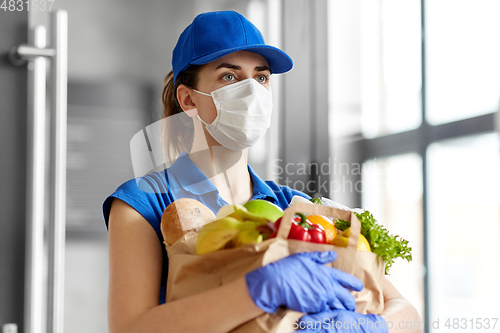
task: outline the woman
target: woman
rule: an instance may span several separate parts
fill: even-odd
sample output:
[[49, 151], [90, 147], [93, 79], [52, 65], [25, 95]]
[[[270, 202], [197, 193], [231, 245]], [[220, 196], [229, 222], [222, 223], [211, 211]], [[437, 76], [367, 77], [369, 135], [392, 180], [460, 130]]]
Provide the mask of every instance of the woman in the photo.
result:
[[109, 235], [110, 273], [108, 309], [110, 332], [226, 332], [266, 312], [273, 313], [280, 306], [312, 314], [302, 319], [305, 328], [308, 320], [370, 320], [372, 325], [355, 329], [344, 327], [331, 332], [388, 332], [386, 328], [374, 329], [392, 322], [419, 320], [417, 312], [387, 280], [384, 286], [385, 308], [381, 316], [354, 313], [355, 303], [349, 290], [362, 290], [362, 283], [357, 278], [322, 264], [336, 260], [335, 252], [296, 254], [251, 272], [239, 280], [187, 298], [165, 303], [165, 286], [168, 273], [168, 260], [163, 244], [160, 226], [162, 212], [170, 202], [182, 197], [196, 198], [216, 213], [219, 208], [228, 203], [241, 204], [251, 199], [262, 198], [287, 208], [293, 195], [309, 196], [284, 186], [279, 186], [271, 181], [262, 181], [247, 164], [247, 148], [254, 144], [266, 131], [269, 126], [272, 104], [269, 78], [271, 74], [286, 72], [292, 68], [292, 61], [283, 51], [265, 44], [258, 29], [241, 15], [231, 11], [199, 14], [181, 35], [173, 53], [173, 72], [167, 76], [163, 97], [165, 118], [184, 114], [192, 118], [192, 131], [170, 125], [166, 126], [168, 140], [165, 146], [167, 155], [179, 156], [168, 169], [131, 180], [121, 185], [102, 205]]

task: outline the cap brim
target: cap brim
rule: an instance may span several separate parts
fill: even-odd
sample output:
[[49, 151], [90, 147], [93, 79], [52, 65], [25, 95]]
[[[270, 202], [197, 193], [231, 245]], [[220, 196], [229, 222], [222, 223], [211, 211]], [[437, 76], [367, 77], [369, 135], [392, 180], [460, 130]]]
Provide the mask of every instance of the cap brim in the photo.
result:
[[189, 64], [202, 65], [218, 59], [228, 54], [239, 51], [248, 51], [253, 52], [259, 54], [265, 58], [268, 62], [272, 74], [273, 73], [284, 73], [290, 70], [293, 66], [293, 62], [291, 58], [284, 52], [277, 48], [269, 45], [258, 44], [256, 45], [246, 45], [230, 49], [227, 49], [212, 53], [196, 59]]

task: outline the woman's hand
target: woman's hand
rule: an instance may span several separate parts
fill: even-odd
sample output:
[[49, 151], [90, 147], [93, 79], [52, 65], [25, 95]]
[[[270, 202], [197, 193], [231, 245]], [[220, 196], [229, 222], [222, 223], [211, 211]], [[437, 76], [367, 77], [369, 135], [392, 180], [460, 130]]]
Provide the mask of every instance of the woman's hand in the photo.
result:
[[293, 326], [296, 328], [301, 328], [300, 332], [315, 333], [383, 333], [388, 333], [387, 322], [380, 316], [372, 314], [360, 314], [352, 311], [344, 310], [335, 310], [316, 314], [305, 315]]
[[258, 307], [269, 313], [274, 313], [279, 306], [285, 306], [290, 309], [307, 313], [315, 313], [338, 309], [354, 310], [356, 306], [355, 300], [348, 290], [361, 291], [364, 285], [358, 278], [334, 268], [324, 266], [324, 264], [334, 261], [338, 255], [332, 251], [325, 252], [308, 252], [295, 254], [282, 259], [257, 269], [249, 273], [245, 277], [250, 296]]

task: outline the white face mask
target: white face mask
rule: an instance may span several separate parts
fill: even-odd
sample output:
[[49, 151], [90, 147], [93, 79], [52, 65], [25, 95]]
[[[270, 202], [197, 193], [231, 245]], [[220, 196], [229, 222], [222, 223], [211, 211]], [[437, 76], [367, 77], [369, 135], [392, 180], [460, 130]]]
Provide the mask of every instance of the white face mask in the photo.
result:
[[217, 111], [217, 116], [214, 121], [210, 124], [205, 123], [198, 115], [198, 117], [206, 126], [207, 130], [217, 142], [228, 149], [235, 151], [240, 151], [250, 147], [256, 143], [266, 132], [270, 125], [273, 105], [271, 92], [254, 79], [250, 78], [233, 84], [228, 85], [213, 91], [209, 94], [195, 90], [196, 92], [213, 98]]

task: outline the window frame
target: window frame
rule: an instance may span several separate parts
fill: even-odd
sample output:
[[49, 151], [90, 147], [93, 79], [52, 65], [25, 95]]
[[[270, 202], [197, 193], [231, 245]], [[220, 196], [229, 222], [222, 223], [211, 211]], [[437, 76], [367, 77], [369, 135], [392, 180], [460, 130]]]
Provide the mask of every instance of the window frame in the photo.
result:
[[[496, 132], [495, 123], [499, 121], [495, 114], [499, 112], [494, 112], [460, 120], [437, 125], [432, 125], [427, 122], [427, 106], [426, 92], [427, 88], [426, 73], [426, 47], [425, 0], [421, 0], [421, 75], [422, 83], [421, 106], [421, 122], [420, 126], [412, 130], [370, 138], [364, 138], [358, 134], [347, 139], [345, 144], [338, 146], [341, 151], [357, 152], [349, 162], [362, 164], [371, 159], [376, 159], [411, 153], [416, 153], [422, 158], [422, 188], [423, 244], [423, 253], [424, 267], [428, 269], [429, 244], [427, 243], [428, 225], [428, 204], [427, 169], [428, 165], [427, 156], [427, 150], [430, 145], [439, 141], [473, 135]], [[430, 311], [429, 274], [424, 275], [424, 318], [430, 318]], [[353, 191], [351, 201], [354, 207], [363, 207], [361, 192]], [[424, 331], [430, 331], [430, 320], [425, 320]], [[355, 180], [361, 180], [360, 174]]]

